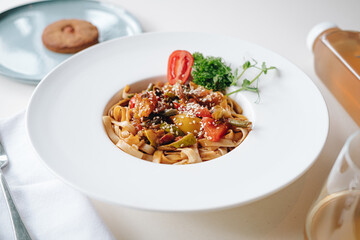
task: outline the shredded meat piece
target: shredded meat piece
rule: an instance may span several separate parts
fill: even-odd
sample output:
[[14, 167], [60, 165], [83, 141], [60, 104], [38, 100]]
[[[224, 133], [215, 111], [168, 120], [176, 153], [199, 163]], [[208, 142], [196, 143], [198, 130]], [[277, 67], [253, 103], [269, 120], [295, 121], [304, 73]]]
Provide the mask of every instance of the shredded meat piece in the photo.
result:
[[202, 105], [206, 106], [210, 108], [221, 103], [224, 98], [224, 95], [222, 93], [218, 92], [216, 92], [210, 91], [210, 93], [201, 99], [199, 103]]
[[134, 113], [134, 117], [137, 118], [148, 117], [154, 110], [157, 104], [157, 102], [156, 95], [153, 93], [148, 93], [147, 96], [145, 96], [137, 94], [135, 96], [135, 105], [133, 111]]

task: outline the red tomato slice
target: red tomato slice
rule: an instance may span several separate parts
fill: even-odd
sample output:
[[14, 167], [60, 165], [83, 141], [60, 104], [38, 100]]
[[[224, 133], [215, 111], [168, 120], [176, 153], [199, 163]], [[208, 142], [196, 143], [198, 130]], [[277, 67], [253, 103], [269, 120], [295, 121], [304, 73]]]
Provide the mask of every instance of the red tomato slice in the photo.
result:
[[221, 140], [221, 139], [226, 133], [228, 129], [228, 126], [224, 123], [216, 124], [214, 119], [213, 118], [205, 117], [202, 120], [202, 121], [204, 128], [205, 133], [208, 140], [216, 142]]
[[130, 99], [129, 103], [129, 107], [131, 108], [134, 108], [136, 103], [136, 96], [134, 96]]
[[197, 117], [203, 117], [201, 118], [207, 117], [211, 117], [211, 113], [210, 112], [207, 108], [203, 107], [200, 107], [195, 113]]
[[170, 56], [168, 61], [167, 78], [169, 82], [171, 85], [175, 84], [179, 79], [183, 83], [185, 83], [188, 79], [190, 75], [192, 66], [194, 61], [193, 57], [190, 52], [183, 50], [175, 50]]

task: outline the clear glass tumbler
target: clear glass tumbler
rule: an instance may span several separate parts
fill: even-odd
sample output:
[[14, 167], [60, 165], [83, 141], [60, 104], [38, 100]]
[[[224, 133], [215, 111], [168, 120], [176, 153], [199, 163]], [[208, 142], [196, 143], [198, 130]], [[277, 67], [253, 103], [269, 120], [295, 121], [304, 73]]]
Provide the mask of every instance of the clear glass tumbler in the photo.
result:
[[312, 206], [307, 216], [305, 227], [305, 239], [312, 240], [360, 240], [360, 130], [353, 134], [348, 138], [335, 162], [326, 182], [318, 198]]

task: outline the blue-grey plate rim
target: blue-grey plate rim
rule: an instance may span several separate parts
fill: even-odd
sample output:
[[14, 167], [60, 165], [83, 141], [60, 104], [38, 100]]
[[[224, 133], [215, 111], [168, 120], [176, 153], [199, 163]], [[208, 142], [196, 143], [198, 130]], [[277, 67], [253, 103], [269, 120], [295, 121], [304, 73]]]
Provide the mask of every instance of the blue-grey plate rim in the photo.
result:
[[[138, 34], [143, 32], [143, 28], [140, 23], [134, 15], [119, 5], [111, 2], [98, 0], [40, 0], [38, 1], [30, 2], [12, 7], [1, 12], [0, 13], [0, 20], [14, 12], [18, 11], [19, 9], [28, 7], [31, 5], [45, 4], [47, 3], [52, 4], [56, 2], [80, 2], [95, 3], [106, 7], [113, 10], [119, 10], [123, 12], [127, 15], [130, 16], [137, 27], [136, 32]], [[32, 84], [37, 85], [43, 78], [35, 78], [30, 75], [20, 74], [17, 72], [2, 66], [0, 61], [0, 74], [4, 76], [8, 77], [15, 81], [27, 84]], [[75, 54], [68, 54], [70, 57]], [[45, 75], [42, 77], [45, 77], [46, 73]]]

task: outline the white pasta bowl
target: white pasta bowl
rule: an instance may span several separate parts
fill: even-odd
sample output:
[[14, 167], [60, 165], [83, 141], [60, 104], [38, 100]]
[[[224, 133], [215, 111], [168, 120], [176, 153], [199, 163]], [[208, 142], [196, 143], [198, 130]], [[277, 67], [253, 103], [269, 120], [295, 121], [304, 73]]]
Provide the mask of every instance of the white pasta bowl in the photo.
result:
[[[316, 159], [324, 144], [328, 133], [328, 115], [326, 105], [320, 93], [311, 80], [298, 68], [282, 57], [266, 49], [251, 43], [230, 37], [199, 33], [149, 33], [136, 36], [117, 39], [99, 44], [75, 55], [57, 67], [42, 80], [31, 99], [28, 107], [26, 123], [29, 137], [42, 162], [58, 177], [75, 188], [96, 199], [141, 209], [164, 211], [197, 211], [224, 208], [247, 203], [271, 194], [288, 185], [304, 173]], [[240, 92], [232, 97], [244, 108], [244, 113], [253, 123], [253, 129], [242, 144], [226, 155], [206, 162], [187, 165], [173, 165], [157, 164], [136, 158], [122, 151], [113, 144], [106, 134], [102, 122], [103, 113], [111, 98], [127, 84], [132, 85], [135, 91], [146, 88], [148, 79], [155, 79], [166, 74], [167, 62], [170, 53], [178, 49], [201, 52], [205, 55], [220, 56], [233, 67], [238, 67], [247, 59], [253, 58], [260, 62], [264, 61], [269, 65], [276, 66], [278, 70], [268, 75], [258, 83], [261, 94], [260, 102], [256, 94], [249, 92]]]

